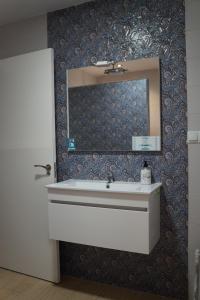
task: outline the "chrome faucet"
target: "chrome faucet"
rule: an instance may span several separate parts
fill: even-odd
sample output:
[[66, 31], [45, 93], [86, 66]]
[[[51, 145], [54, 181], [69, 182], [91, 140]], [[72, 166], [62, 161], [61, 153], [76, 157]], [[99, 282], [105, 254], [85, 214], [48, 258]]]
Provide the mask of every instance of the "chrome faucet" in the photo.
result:
[[107, 180], [108, 180], [107, 184], [109, 184], [113, 182], [115, 182], [114, 174], [110, 171], [107, 176]]

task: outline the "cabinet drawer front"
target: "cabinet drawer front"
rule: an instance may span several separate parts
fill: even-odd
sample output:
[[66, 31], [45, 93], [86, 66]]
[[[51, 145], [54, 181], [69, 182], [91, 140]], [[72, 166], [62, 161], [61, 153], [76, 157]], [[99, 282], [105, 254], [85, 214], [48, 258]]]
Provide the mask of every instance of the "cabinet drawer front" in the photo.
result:
[[149, 213], [145, 212], [120, 209], [95, 207], [56, 203], [49, 203], [49, 234], [51, 239], [65, 241], [75, 243], [90, 245], [107, 248], [149, 254]]

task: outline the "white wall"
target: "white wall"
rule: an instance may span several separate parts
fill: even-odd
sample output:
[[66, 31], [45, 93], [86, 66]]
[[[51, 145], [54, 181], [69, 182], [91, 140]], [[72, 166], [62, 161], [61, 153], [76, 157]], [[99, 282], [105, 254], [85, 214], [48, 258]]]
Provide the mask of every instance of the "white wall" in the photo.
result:
[[43, 49], [47, 48], [47, 19], [46, 14], [42, 16], [36, 17], [19, 22], [7, 25], [0, 27], [0, 59], [9, 57], [29, 52]]
[[[200, 130], [200, 14], [199, 16], [200, 8], [200, 0], [186, 0], [186, 38], [187, 60], [187, 79], [188, 101], [188, 130]], [[194, 278], [194, 253], [196, 248], [200, 248], [200, 191], [199, 187], [200, 185], [200, 144], [188, 144], [189, 156], [189, 250], [189, 283], [190, 299], [192, 299], [192, 295]]]

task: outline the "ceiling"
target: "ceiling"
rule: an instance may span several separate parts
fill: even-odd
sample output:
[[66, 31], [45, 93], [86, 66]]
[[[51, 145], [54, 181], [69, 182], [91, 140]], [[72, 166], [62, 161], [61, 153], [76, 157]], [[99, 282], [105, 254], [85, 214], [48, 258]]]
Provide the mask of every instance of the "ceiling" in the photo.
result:
[[[147, 58], [137, 59], [126, 61], [119, 61], [115, 63], [120, 65], [127, 70], [125, 74], [135, 72], [141, 72], [146, 70], [150, 70], [159, 69], [159, 60], [156, 56], [155, 58]], [[112, 68], [112, 66], [104, 67], [89, 66], [89, 67], [78, 68], [69, 70], [69, 71], [72, 75], [73, 72], [78, 78], [78, 73], [79, 75], [81, 71], [82, 72], [91, 76], [97, 77], [106, 76], [106, 77], [108, 76], [104, 74], [105, 69]]]
[[12, 23], [25, 19], [44, 14], [48, 12], [76, 5], [82, 4], [82, 3], [91, 1], [93, 0], [0, 0], [0, 26], [10, 23]]
[[105, 67], [100, 67], [92, 66], [73, 69], [70, 69], [68, 78], [70, 87], [74, 87], [81, 86], [97, 84], [111, 82], [115, 82], [131, 80], [135, 79], [148, 78], [150, 73], [148, 71], [154, 72], [154, 76], [158, 76], [160, 67], [159, 66], [159, 58], [155, 57], [156, 58], [145, 58], [126, 61], [122, 61], [116, 62], [116, 65], [119, 64], [128, 71], [124, 72], [126, 73], [121, 73], [105, 75], [104, 73], [105, 69], [111, 68], [113, 66]]

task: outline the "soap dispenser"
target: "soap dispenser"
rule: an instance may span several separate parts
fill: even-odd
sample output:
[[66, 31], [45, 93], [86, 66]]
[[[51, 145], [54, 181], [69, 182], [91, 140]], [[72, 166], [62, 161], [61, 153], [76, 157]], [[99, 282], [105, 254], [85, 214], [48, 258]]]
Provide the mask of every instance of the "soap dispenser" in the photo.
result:
[[144, 164], [142, 169], [141, 170], [141, 184], [146, 185], [150, 185], [151, 183], [151, 170], [149, 166], [148, 165], [147, 161], [144, 161]]

